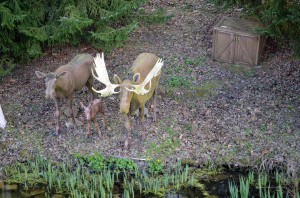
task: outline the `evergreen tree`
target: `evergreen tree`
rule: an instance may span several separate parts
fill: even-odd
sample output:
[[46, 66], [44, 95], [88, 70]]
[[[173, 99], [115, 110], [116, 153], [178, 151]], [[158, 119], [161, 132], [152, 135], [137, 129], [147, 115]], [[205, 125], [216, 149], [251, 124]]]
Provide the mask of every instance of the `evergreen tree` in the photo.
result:
[[[54, 0], [50, 1], [46, 0], [0, 0], [0, 68], [0, 76], [4, 76], [12, 70], [14, 66], [13, 62], [26, 61], [40, 56], [44, 47], [65, 44], [78, 44], [81, 42], [87, 42], [98, 48], [105, 50], [109, 50], [113, 48], [122, 46], [132, 31], [138, 27], [140, 7], [145, 0]], [[160, 18], [164, 19], [164, 15]]]

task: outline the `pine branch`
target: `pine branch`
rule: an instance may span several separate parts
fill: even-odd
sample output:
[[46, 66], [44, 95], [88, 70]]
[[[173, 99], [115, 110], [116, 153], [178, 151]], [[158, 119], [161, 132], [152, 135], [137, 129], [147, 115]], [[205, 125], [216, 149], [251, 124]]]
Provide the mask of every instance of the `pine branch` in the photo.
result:
[[7, 56], [19, 61], [29, 60], [31, 58], [36, 58], [42, 54], [43, 46], [65, 44], [65, 43], [76, 44], [82, 41], [87, 41], [96, 46], [105, 50], [109, 50], [114, 48], [123, 46], [128, 37], [133, 30], [138, 27], [138, 23], [136, 22], [137, 10], [146, 0], [65, 0], [54, 0], [50, 1], [46, 0], [3, 0], [0, 4], [0, 51], [2, 54], [0, 58]]
[[8, 28], [6, 29], [13, 30], [17, 24], [14, 23], [22, 21], [26, 16], [25, 14], [20, 14], [22, 15], [15, 14], [7, 7], [5, 7], [5, 3], [1, 3], [0, 6], [0, 10], [1, 28]]
[[106, 26], [101, 29], [102, 31], [96, 32], [91, 32], [91, 40], [93, 44], [95, 47], [99, 47], [103, 49], [110, 50], [114, 48], [121, 47], [123, 46], [125, 41], [127, 40], [129, 35], [132, 31], [138, 27], [138, 23], [137, 22], [133, 22], [127, 26], [117, 29], [111, 28], [113, 27]]
[[15, 66], [14, 62], [13, 64], [13, 59], [12, 59], [7, 56], [5, 56], [1, 58], [0, 61], [0, 77], [3, 77], [7, 75], [12, 71]]
[[27, 36], [39, 41], [43, 42], [47, 40], [49, 36], [48, 35], [46, 31], [47, 26], [39, 27], [41, 28], [37, 27], [33, 27], [23, 26], [25, 27], [20, 27], [20, 28], [19, 32]]

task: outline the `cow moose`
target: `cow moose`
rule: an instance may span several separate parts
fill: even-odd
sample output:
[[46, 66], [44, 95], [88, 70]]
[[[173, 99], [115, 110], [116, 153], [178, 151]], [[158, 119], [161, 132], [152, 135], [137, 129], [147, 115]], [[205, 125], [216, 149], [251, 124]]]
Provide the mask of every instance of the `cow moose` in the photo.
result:
[[55, 72], [45, 73], [39, 71], [35, 71], [36, 76], [39, 78], [45, 78], [45, 82], [46, 86], [45, 95], [46, 99], [54, 99], [56, 108], [55, 114], [56, 118], [56, 126], [55, 133], [57, 136], [60, 130], [60, 125], [59, 121], [60, 117], [60, 105], [59, 103], [61, 98], [67, 98], [68, 110], [73, 122], [74, 127], [77, 128], [73, 111], [72, 106], [73, 96], [74, 92], [81, 90], [85, 85], [88, 88], [90, 96], [90, 101], [94, 100], [93, 99], [93, 94], [92, 89], [94, 78], [93, 80], [92, 72], [94, 61], [93, 57], [89, 54], [77, 54], [71, 61], [65, 65], [58, 67]]

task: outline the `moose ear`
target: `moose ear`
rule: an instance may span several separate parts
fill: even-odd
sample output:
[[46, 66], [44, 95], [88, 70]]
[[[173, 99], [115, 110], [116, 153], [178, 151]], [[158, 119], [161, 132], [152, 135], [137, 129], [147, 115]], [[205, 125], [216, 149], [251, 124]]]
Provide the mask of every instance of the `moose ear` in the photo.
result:
[[59, 74], [57, 76], [56, 74], [56, 78], [58, 78], [63, 76], [67, 74], [68, 72], [69, 71], [64, 71]]
[[39, 78], [43, 78], [47, 75], [44, 73], [39, 71], [35, 71], [36, 76]]
[[121, 84], [122, 82], [122, 80], [115, 74], [113, 78], [114, 82], [117, 84]]
[[133, 79], [133, 83], [134, 81], [135, 83], [139, 81], [140, 77], [140, 73], [136, 73], [136, 75], [135, 73], [132, 79]]

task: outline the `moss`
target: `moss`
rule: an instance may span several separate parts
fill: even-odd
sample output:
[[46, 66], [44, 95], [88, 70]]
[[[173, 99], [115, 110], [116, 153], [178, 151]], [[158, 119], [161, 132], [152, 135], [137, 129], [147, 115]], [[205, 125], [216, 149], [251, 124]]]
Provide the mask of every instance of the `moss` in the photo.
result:
[[253, 67], [251, 67], [243, 65], [237, 65], [233, 64], [228, 66], [228, 70], [233, 73], [246, 76], [249, 77], [253, 77], [255, 74], [255, 68]]
[[193, 174], [194, 174], [198, 179], [207, 178], [218, 175], [219, 174], [223, 171], [222, 170], [221, 168], [202, 168], [200, 169], [195, 169]]
[[218, 84], [221, 84], [215, 81], [208, 81], [204, 83], [198, 86], [192, 88], [192, 89], [197, 92], [196, 93], [197, 97], [202, 98], [203, 98], [217, 94], [215, 90]]

